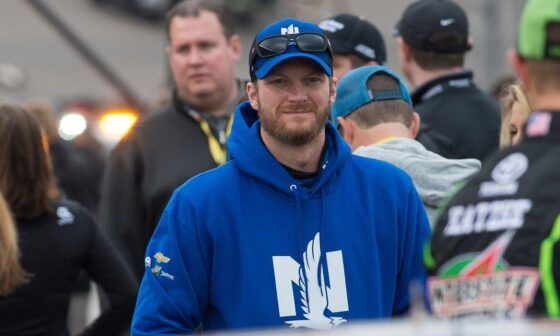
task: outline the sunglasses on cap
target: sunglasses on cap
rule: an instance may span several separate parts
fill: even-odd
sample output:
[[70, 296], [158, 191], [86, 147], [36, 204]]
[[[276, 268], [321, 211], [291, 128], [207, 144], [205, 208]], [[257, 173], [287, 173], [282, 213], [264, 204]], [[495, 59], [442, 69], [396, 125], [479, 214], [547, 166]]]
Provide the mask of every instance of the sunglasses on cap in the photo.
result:
[[253, 73], [254, 64], [257, 56], [264, 58], [277, 56], [286, 52], [289, 46], [295, 44], [300, 51], [318, 53], [328, 51], [332, 61], [333, 57], [332, 50], [329, 39], [322, 35], [314, 33], [302, 33], [300, 34], [296, 34], [280, 35], [268, 37], [257, 43], [254, 40], [249, 59], [252, 72]]

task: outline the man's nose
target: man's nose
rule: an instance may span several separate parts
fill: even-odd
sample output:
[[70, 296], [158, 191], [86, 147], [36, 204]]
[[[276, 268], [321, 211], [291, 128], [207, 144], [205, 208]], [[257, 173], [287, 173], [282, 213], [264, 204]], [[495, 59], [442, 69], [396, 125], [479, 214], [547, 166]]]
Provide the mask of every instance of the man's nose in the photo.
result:
[[192, 48], [188, 56], [188, 62], [191, 64], [200, 64], [203, 60], [203, 56], [201, 52], [198, 48]]
[[290, 102], [295, 103], [303, 103], [307, 101], [308, 99], [307, 93], [303, 85], [299, 84], [294, 84], [291, 89], [290, 95], [289, 98]]

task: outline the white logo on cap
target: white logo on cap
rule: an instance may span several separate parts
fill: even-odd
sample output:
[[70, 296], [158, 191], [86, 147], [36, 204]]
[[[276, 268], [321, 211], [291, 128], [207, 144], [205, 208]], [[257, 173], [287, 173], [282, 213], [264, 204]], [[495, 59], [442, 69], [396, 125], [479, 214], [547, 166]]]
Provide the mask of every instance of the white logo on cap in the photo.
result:
[[293, 25], [294, 24], [290, 24], [287, 28], [281, 28], [281, 33], [282, 35], [291, 34], [297, 34], [299, 33], [299, 29], [298, 27]]
[[320, 28], [326, 31], [333, 33], [337, 32], [336, 31], [344, 29], [345, 25], [343, 23], [330, 19], [328, 20], [322, 21], [319, 25]]
[[375, 50], [363, 44], [357, 44], [354, 49], [358, 52], [371, 59], [375, 59]]
[[448, 19], [444, 19], [440, 20], [441, 27], [442, 26], [447, 26], [453, 23], [454, 21], [455, 23], [455, 19], [454, 18], [450, 18]]

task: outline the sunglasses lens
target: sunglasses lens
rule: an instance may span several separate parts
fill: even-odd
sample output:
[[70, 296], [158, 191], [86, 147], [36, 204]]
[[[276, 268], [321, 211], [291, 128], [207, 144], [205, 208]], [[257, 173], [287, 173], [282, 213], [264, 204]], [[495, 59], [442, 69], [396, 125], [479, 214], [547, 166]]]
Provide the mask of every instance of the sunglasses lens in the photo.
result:
[[259, 52], [262, 57], [267, 57], [276, 55], [285, 52], [287, 48], [287, 39], [284, 37], [271, 37], [273, 38], [266, 39], [262, 41], [258, 44]]
[[313, 34], [303, 34], [296, 37], [296, 42], [298, 46], [301, 51], [310, 52], [321, 52], [326, 50], [326, 41], [324, 37], [319, 35]]

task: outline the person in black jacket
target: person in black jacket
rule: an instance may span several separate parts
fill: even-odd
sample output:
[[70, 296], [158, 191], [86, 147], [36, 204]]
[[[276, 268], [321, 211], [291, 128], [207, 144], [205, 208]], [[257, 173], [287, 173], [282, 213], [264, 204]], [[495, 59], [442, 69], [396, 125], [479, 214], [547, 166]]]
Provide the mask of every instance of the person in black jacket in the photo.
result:
[[167, 203], [175, 189], [191, 177], [225, 163], [227, 159], [226, 140], [230, 132], [234, 108], [244, 94], [244, 84], [235, 78], [235, 66], [241, 55], [240, 37], [233, 32], [232, 17], [223, 4], [214, 0], [201, 2], [181, 2], [170, 10], [167, 21], [168, 45], [166, 51], [175, 83], [174, 95], [170, 103], [159, 110], [141, 117], [130, 133], [121, 140], [111, 153], [102, 190], [99, 213], [103, 223], [124, 253], [137, 278], [141, 279], [144, 272], [144, 251]]
[[98, 228], [91, 214], [83, 207], [76, 203], [60, 199], [52, 171], [46, 138], [34, 116], [25, 109], [8, 105], [0, 105], [0, 192], [4, 195], [17, 224], [22, 268], [26, 274], [23, 283], [10, 293], [0, 293], [0, 335], [68, 335], [67, 318], [70, 295], [80, 270], [84, 270], [108, 295], [109, 308], [84, 330], [82, 335], [117, 335], [129, 327], [133, 311], [138, 285], [122, 256]]
[[433, 312], [443, 318], [502, 318], [541, 317], [560, 319], [560, 176], [558, 167], [560, 159], [560, 0], [529, 0], [522, 14], [517, 49], [509, 54], [510, 62], [527, 96], [533, 112], [526, 124], [521, 142], [489, 157], [479, 174], [474, 176], [448, 203], [434, 230], [430, 247], [425, 254], [425, 263], [431, 275], [429, 282], [429, 295]]
[[475, 158], [483, 161], [487, 155], [499, 147], [500, 112], [498, 102], [478, 88], [474, 81], [472, 72], [464, 69], [465, 54], [473, 47], [469, 33], [467, 17], [461, 7], [452, 0], [421, 0], [408, 5], [394, 31], [397, 38], [401, 71], [416, 88], [412, 95], [414, 107], [421, 117], [422, 123], [417, 139], [427, 148], [447, 158]]

